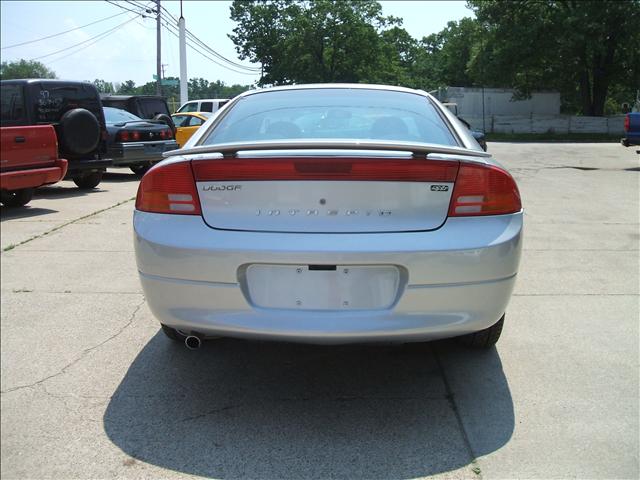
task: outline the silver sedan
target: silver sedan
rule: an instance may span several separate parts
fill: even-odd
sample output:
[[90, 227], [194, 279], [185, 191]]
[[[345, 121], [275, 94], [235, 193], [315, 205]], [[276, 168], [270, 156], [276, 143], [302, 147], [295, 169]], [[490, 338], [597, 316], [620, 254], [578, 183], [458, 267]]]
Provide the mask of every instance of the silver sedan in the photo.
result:
[[512, 176], [481, 149], [468, 130], [452, 113], [426, 92], [396, 87], [334, 84], [293, 86], [250, 91], [235, 98], [209, 119], [181, 150], [170, 152], [142, 178], [137, 195], [134, 223], [137, 266], [147, 302], [168, 336], [196, 349], [206, 337], [221, 336], [317, 343], [384, 342], [412, 342], [455, 336], [471, 346], [490, 347], [498, 340], [518, 269], [522, 243], [523, 213], [518, 189]]

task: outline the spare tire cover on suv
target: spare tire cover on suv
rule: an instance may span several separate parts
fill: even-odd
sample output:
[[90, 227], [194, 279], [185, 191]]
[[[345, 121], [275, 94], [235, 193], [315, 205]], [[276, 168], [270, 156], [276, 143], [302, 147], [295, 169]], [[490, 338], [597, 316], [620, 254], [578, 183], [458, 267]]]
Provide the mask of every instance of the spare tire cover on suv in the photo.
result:
[[74, 155], [81, 155], [89, 153], [95, 150], [99, 143], [101, 134], [99, 121], [92, 112], [82, 108], [77, 108], [68, 111], [62, 116], [59, 123], [60, 143], [62, 152]]

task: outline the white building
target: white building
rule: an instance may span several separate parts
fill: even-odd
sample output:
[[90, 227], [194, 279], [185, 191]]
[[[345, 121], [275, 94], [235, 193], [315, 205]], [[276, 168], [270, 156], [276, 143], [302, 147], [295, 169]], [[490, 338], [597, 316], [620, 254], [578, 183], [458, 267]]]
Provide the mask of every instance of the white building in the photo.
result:
[[514, 93], [513, 89], [455, 87], [448, 87], [440, 92], [440, 100], [457, 104], [458, 114], [463, 117], [467, 116], [474, 117], [483, 115], [483, 95], [484, 97], [484, 116], [503, 115], [560, 115], [560, 92], [533, 92], [530, 99], [518, 100], [513, 99]]

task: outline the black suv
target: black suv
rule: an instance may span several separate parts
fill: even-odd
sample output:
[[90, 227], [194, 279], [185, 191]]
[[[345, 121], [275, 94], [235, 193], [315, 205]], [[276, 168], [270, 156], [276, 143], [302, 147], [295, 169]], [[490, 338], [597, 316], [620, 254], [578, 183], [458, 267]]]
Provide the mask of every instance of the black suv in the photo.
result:
[[167, 102], [163, 97], [151, 95], [115, 95], [103, 94], [101, 99], [104, 106], [117, 108], [128, 111], [142, 119], [161, 121], [168, 125], [172, 130], [175, 136], [175, 128]]
[[40, 79], [28, 79], [24, 80], [4, 80], [0, 82], [0, 89], [12, 89], [11, 102], [2, 118], [2, 126], [21, 126], [49, 124], [54, 126], [58, 141], [59, 156], [68, 160], [68, 171], [65, 178], [71, 178], [79, 188], [88, 189], [96, 187], [100, 182], [107, 167], [111, 164], [111, 160], [105, 158], [107, 131], [99, 94], [92, 84], [84, 82]]

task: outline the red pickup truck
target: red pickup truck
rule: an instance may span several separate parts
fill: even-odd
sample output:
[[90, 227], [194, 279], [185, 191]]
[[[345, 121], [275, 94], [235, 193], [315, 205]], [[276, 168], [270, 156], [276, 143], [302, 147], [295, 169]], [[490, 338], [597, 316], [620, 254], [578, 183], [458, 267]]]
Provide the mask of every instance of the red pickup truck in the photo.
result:
[[0, 199], [2, 204], [11, 207], [23, 206], [31, 200], [35, 188], [40, 186], [58, 182], [65, 176], [68, 166], [67, 160], [58, 158], [58, 148], [56, 132], [52, 125], [35, 125], [26, 127], [0, 127]]

